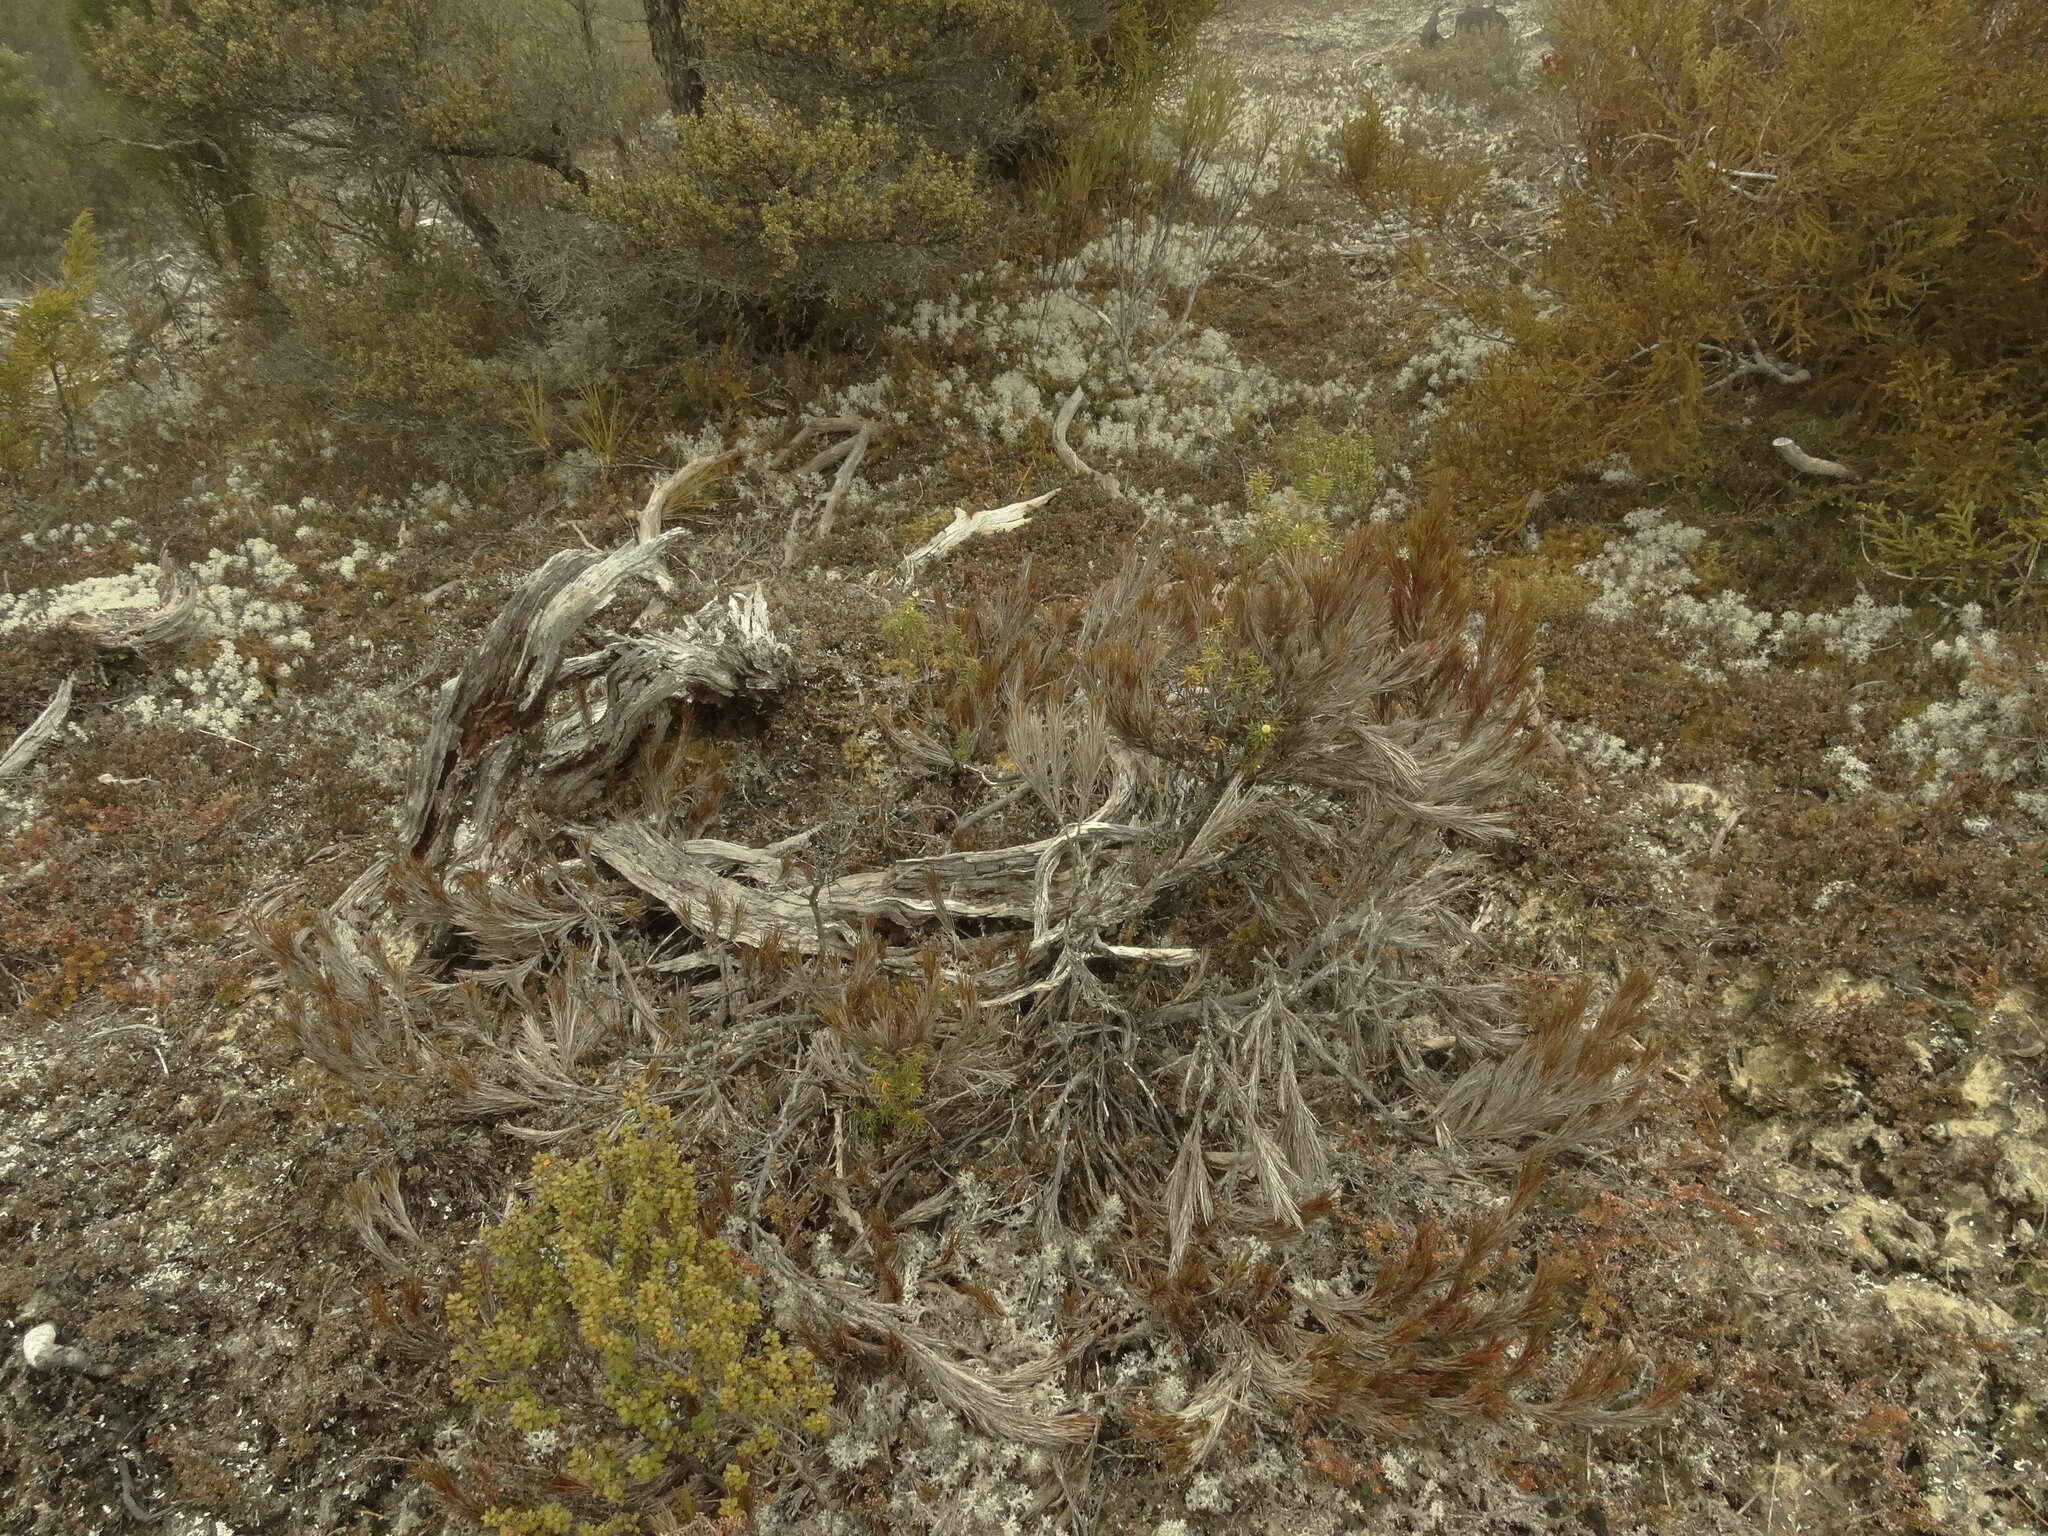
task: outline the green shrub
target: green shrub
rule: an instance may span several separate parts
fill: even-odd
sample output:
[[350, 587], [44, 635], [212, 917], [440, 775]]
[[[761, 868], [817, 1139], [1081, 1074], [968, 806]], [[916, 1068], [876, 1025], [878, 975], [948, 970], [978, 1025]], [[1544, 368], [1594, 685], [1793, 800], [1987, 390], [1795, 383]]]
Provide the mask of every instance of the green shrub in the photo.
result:
[[52, 444], [60, 439], [75, 460], [79, 417], [108, 384], [108, 366], [104, 343], [88, 309], [98, 284], [100, 249], [89, 210], [79, 214], [70, 227], [58, 279], [34, 292], [13, 311], [0, 335], [0, 471], [18, 483], [30, 477]]
[[67, 154], [48, 96], [25, 57], [0, 44], [0, 151], [10, 170], [0, 189], [0, 257], [13, 258], [31, 254], [44, 238], [64, 225], [58, 209], [71, 202], [71, 189], [64, 185]]
[[1275, 492], [1269, 472], [1255, 472], [1247, 481], [1247, 498], [1252, 518], [1241, 550], [1245, 565], [1253, 567], [1276, 556], [1327, 553], [1337, 542], [1323, 502], [1298, 492], [1292, 485]]
[[[1101, 106], [1157, 80], [1215, 0], [671, 0], [648, 0], [636, 16], [598, 21], [580, 0], [367, 0], [342, 6], [287, 0], [67, 0], [82, 59], [139, 126], [203, 249], [267, 295], [279, 224], [296, 223], [316, 247], [400, 256], [430, 207], [463, 232], [474, 264], [535, 327], [678, 314], [700, 291], [767, 307], [854, 306], [922, 290], [938, 269], [975, 252], [1009, 206], [1005, 185], [1085, 128]], [[657, 103], [672, 107], [673, 145], [658, 147]]]
[[297, 325], [299, 339], [314, 349], [323, 367], [316, 393], [339, 401], [351, 411], [414, 419], [455, 420], [475, 417], [486, 410], [487, 381], [475, 362], [502, 332], [501, 315], [476, 273], [454, 253], [442, 250], [395, 268], [367, 262], [352, 272], [300, 272], [278, 285], [278, 297]]
[[678, 273], [739, 295], [855, 306], [921, 287], [968, 251], [987, 225], [991, 212], [973, 155], [948, 155], [885, 121], [857, 119], [843, 102], [814, 115], [775, 103], [752, 107], [737, 97], [714, 92], [701, 115], [678, 122], [676, 150], [649, 173], [600, 185], [590, 204], [597, 217], [622, 231], [641, 260], [680, 260]]
[[691, 1165], [682, 1161], [668, 1113], [639, 1096], [629, 1100], [630, 1119], [588, 1155], [570, 1162], [543, 1155], [535, 1164], [533, 1195], [482, 1240], [488, 1257], [469, 1266], [464, 1284], [447, 1302], [455, 1341], [456, 1393], [496, 1426], [522, 1437], [528, 1464], [484, 1515], [487, 1528], [514, 1536], [605, 1536], [638, 1531], [656, 1510], [693, 1511], [699, 1499], [716, 1502], [723, 1518], [743, 1512], [791, 1432], [823, 1433], [831, 1393], [810, 1355], [760, 1326], [761, 1309], [742, 1263], [700, 1214]]
[[1650, 478], [1705, 472], [1745, 456], [1767, 462], [1770, 439], [1755, 418], [1792, 404], [1840, 419], [1844, 450], [1869, 471], [1860, 515], [1872, 552], [1916, 577], [1968, 588], [2015, 577], [2035, 546], [2037, 471], [2030, 446], [2048, 417], [2048, 11], [1942, 0], [1904, 7], [1883, 0], [1560, 0], [1552, 22], [1561, 105], [1588, 166], [1585, 186], [1566, 199], [1535, 285], [1475, 300], [1485, 322], [1514, 341], [1468, 389], [1437, 455], [1500, 525], [1517, 526], [1537, 493], [1618, 452]]
[[708, 0], [690, 13], [702, 80], [676, 118], [677, 143], [653, 169], [622, 174], [593, 200], [597, 215], [626, 233], [640, 259], [664, 259], [717, 289], [778, 304], [816, 301], [853, 308], [927, 289], [943, 269], [969, 260], [1014, 210], [1001, 185], [1026, 165], [1057, 165], [1064, 145], [1086, 141], [1116, 102], [1142, 93], [1183, 47], [1210, 0], [1132, 0], [1088, 5], [1051, 0], [890, 0], [859, 6], [810, 0]]
[[1419, 223], [1438, 228], [1470, 206], [1486, 182], [1486, 162], [1469, 151], [1437, 150], [1420, 141], [1393, 132], [1377, 99], [1368, 91], [1361, 95], [1359, 110], [1338, 132], [1336, 143], [1339, 155], [1338, 179], [1373, 215], [1395, 208]]
[[1498, 110], [1510, 103], [1519, 90], [1523, 71], [1522, 48], [1511, 27], [1493, 25], [1455, 34], [1433, 47], [1416, 46], [1395, 61], [1392, 72], [1396, 80], [1431, 94], [1462, 103], [1485, 103]]
[[1380, 470], [1369, 436], [1353, 427], [1334, 431], [1310, 425], [1293, 431], [1276, 446], [1275, 461], [1298, 491], [1318, 506], [1336, 504], [1362, 510], [1379, 490]]

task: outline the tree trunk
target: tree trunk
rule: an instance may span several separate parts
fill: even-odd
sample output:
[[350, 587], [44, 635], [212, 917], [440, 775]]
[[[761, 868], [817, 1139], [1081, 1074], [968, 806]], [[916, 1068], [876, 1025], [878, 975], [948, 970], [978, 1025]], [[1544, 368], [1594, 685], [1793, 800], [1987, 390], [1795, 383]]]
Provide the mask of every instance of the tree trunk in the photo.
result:
[[701, 71], [701, 43], [682, 13], [689, 0], [642, 0], [652, 54], [663, 79], [672, 110], [677, 116], [696, 116], [702, 111], [705, 92]]
[[544, 334], [543, 310], [530, 284], [524, 281], [506, 250], [501, 229], [475, 198], [455, 165], [443, 156], [439, 162], [439, 186], [450, 209], [472, 237], [490, 265], [516, 303], [530, 331], [536, 335]]
[[192, 182], [201, 199], [216, 214], [226, 256], [250, 293], [264, 301], [270, 297], [268, 209], [255, 180], [255, 153], [245, 130], [238, 124], [224, 120], [209, 123], [205, 131], [182, 154], [192, 169]]

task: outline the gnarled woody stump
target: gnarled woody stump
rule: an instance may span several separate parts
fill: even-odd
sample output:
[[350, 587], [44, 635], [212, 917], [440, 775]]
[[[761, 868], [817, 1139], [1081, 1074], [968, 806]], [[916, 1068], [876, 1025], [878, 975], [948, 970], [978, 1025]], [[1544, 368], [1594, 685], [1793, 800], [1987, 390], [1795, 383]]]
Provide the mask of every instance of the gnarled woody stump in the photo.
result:
[[[788, 1307], [848, 1342], [842, 1365], [860, 1379], [866, 1339], [980, 1434], [1054, 1447], [1129, 1432], [1199, 1460], [1238, 1435], [1383, 1434], [1425, 1413], [1516, 1414], [1554, 1425], [1639, 1422], [1673, 1389], [1637, 1396], [1639, 1369], [1622, 1351], [1585, 1352], [1569, 1370], [1547, 1352], [1563, 1282], [1506, 1248], [1550, 1155], [1601, 1138], [1626, 1120], [1642, 1085], [1630, 1037], [1649, 987], [1632, 977], [1596, 1015], [1583, 985], [1528, 1006], [1476, 974], [1458, 906], [1498, 820], [1483, 807], [1530, 754], [1528, 623], [1498, 600], [1475, 605], [1462, 556], [1438, 520], [1258, 562], [1212, 552], [1134, 560], [1082, 606], [1039, 605], [1028, 588], [949, 613], [945, 659], [926, 666], [894, 735], [907, 758], [970, 768], [987, 790], [944, 851], [842, 872], [806, 852], [814, 828], [758, 848], [715, 837], [717, 775], [688, 765], [722, 704], [776, 695], [791, 665], [758, 589], [713, 600], [673, 629], [617, 635], [574, 655], [580, 632], [630, 577], [651, 573], [672, 533], [612, 553], [556, 555], [516, 594], [439, 700], [405, 803], [405, 857], [369, 870], [325, 916], [294, 925], [273, 907], [266, 931], [308, 1054], [354, 1083], [454, 1082], [456, 1113], [520, 1117], [525, 1135], [570, 1136], [647, 1073], [691, 1140], [732, 1175], [741, 1244]], [[1499, 1177], [1499, 1198], [1450, 1243], [1430, 1211], [1471, 1207], [1473, 1182]], [[1197, 1385], [1177, 1402], [1146, 1386], [1170, 1367]], [[1397, 1253], [1365, 1242], [1368, 1220], [1410, 1232]], [[1046, 1482], [1046, 1509], [1077, 1496], [1073, 1467]], [[829, 1498], [822, 1464], [787, 1499]], [[975, 847], [975, 825], [1028, 833]], [[882, 1398], [841, 1395], [872, 1419]]]

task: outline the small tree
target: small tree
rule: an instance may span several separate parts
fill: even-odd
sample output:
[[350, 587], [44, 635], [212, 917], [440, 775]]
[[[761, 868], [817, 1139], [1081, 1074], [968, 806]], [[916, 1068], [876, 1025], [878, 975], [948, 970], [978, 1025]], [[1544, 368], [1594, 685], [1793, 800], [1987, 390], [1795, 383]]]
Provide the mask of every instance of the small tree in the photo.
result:
[[7, 320], [0, 356], [0, 468], [18, 483], [27, 479], [42, 460], [50, 440], [61, 430], [67, 455], [76, 465], [80, 416], [107, 386], [107, 354], [88, 308], [98, 283], [100, 248], [90, 211], [80, 213], [70, 227], [57, 280], [33, 292]]
[[888, 0], [858, 6], [791, 0], [701, 0], [689, 7], [647, 0], [649, 31], [677, 118], [675, 149], [652, 167], [631, 167], [593, 199], [597, 216], [624, 232], [637, 254], [730, 293], [780, 303], [822, 300], [840, 307], [919, 291], [946, 265], [963, 259], [1000, 219], [999, 183], [1080, 133], [1106, 104], [1139, 88], [1186, 44], [1214, 0], [1124, 0], [1082, 5], [1070, 0]]

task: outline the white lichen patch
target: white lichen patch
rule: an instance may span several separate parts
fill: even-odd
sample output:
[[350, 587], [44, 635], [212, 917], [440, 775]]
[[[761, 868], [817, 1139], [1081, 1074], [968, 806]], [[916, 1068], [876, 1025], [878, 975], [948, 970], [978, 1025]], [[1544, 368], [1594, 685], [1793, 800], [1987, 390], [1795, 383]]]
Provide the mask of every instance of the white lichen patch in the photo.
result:
[[[284, 651], [309, 652], [313, 644], [301, 605], [279, 593], [298, 579], [298, 569], [268, 539], [251, 538], [224, 550], [215, 547], [191, 572], [199, 586], [194, 626], [177, 659], [154, 675], [146, 690], [119, 705], [121, 711], [141, 723], [162, 723], [231, 736], [267, 705], [272, 693], [260, 660], [237, 644], [252, 641]], [[0, 597], [0, 638], [157, 606], [161, 565], [145, 560], [121, 575], [89, 578], [57, 588]], [[289, 678], [293, 661], [277, 661], [272, 676]]]
[[1890, 744], [1924, 774], [1918, 795], [1931, 802], [1959, 773], [1968, 772], [1996, 783], [2026, 786], [2015, 798], [2026, 810], [2048, 823], [2048, 744], [2044, 744], [2043, 722], [2048, 719], [2048, 662], [2020, 665], [1974, 603], [1958, 611], [1959, 633], [1930, 647], [1930, 656], [1941, 669], [1960, 673], [1954, 697], [1931, 704], [1895, 728]]
[[1203, 282], [1231, 265], [1256, 265], [1264, 243], [1254, 231], [1217, 243], [1202, 228], [1138, 229], [1125, 225], [1049, 269], [1025, 270], [1007, 263], [963, 281], [946, 297], [915, 302], [890, 334], [906, 347], [968, 354], [928, 385], [939, 427], [1014, 442], [1036, 423], [1050, 423], [1069, 390], [1083, 386], [1087, 403], [1070, 437], [1094, 461], [1114, 463], [1144, 452], [1186, 462], [1207, 462], [1244, 426], [1292, 403], [1322, 404], [1355, 394], [1355, 386], [1291, 384], [1240, 357], [1223, 332], [1187, 323], [1189, 298]]

